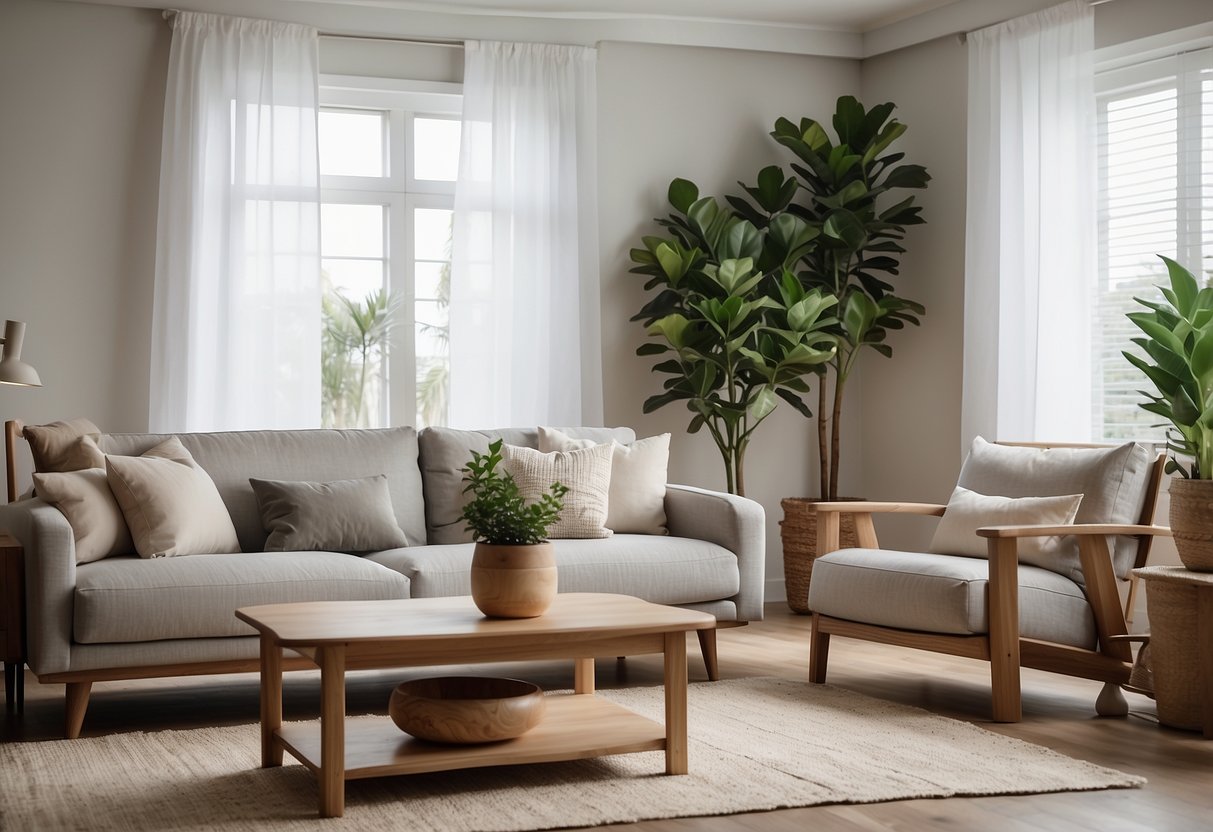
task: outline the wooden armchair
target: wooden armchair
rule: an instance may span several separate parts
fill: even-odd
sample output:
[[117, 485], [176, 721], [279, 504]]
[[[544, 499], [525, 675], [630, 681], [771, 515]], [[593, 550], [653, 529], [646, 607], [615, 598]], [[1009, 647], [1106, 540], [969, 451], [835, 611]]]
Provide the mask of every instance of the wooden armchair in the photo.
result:
[[[1105, 682], [1096, 707], [1101, 716], [1124, 715], [1128, 710], [1119, 686], [1128, 681], [1132, 665], [1125, 615], [1120, 602], [1109, 535], [1137, 539], [1133, 568], [1145, 565], [1154, 535], [1170, 536], [1170, 529], [1152, 524], [1158, 489], [1163, 474], [1164, 456], [1144, 465], [1144, 491], [1138, 523], [1077, 523], [1073, 525], [993, 526], [980, 528], [976, 533], [986, 540], [988, 567], [974, 557], [890, 552], [880, 551], [872, 519], [877, 512], [943, 516], [946, 505], [891, 502], [821, 503], [817, 505], [819, 553], [810, 582], [809, 607], [813, 611], [809, 672], [812, 683], [825, 682], [830, 638], [836, 635], [979, 659], [990, 663], [994, 721], [1015, 722], [1021, 719], [1020, 666], [1028, 667]], [[1050, 584], [1070, 580], [1020, 562], [1020, 540], [1045, 536], [1071, 536], [1062, 540], [1076, 539], [1082, 578], [1066, 600], [1072, 609], [1086, 601], [1094, 632], [1087, 621], [1085, 637], [1025, 635], [1025, 629], [1049, 630], [1051, 625], [1021, 621], [1021, 591], [1032, 592], [1032, 615], [1041, 618], [1041, 605], [1057, 594]], [[985, 607], [987, 626], [972, 625], [943, 632], [921, 628], [921, 620], [907, 614], [907, 626], [894, 626], [898, 605], [932, 604], [929, 593], [907, 600], [918, 577], [909, 573], [921, 564], [932, 580], [968, 582], [968, 601]], [[838, 551], [841, 513], [855, 515], [858, 548]], [[948, 585], [949, 597], [958, 597], [955, 585]]]

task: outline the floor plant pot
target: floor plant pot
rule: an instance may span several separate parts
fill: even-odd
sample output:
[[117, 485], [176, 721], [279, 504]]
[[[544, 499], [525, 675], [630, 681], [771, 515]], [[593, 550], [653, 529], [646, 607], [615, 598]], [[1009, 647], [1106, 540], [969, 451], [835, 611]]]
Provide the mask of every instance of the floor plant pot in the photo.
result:
[[1186, 568], [1193, 571], [1206, 572], [1213, 571], [1213, 480], [1177, 478], [1172, 480], [1169, 488], [1170, 500], [1169, 522], [1179, 557]]
[[[780, 522], [787, 602], [790, 609], [797, 614], [806, 614], [810, 612], [807, 601], [813, 563], [817, 556], [817, 517], [815, 505], [823, 500], [804, 498], [784, 498], [781, 503], [785, 518]], [[852, 548], [858, 545], [854, 515], [843, 513], [840, 518], [840, 548]], [[836, 501], [856, 501], [862, 498], [840, 498]]]
[[531, 618], [541, 616], [550, 605], [557, 592], [557, 571], [553, 547], [550, 542], [528, 545], [497, 545], [478, 542], [475, 547], [470, 574], [472, 598], [477, 606], [486, 616], [504, 618]]

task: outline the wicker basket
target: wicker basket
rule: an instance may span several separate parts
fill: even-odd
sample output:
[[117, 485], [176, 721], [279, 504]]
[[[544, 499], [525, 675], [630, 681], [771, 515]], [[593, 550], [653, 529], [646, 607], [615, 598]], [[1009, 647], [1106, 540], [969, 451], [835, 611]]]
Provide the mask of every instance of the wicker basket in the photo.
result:
[[1213, 480], [1194, 480], [1177, 478], [1172, 480], [1169, 488], [1170, 500], [1170, 514], [1169, 519], [1175, 543], [1180, 559], [1190, 571], [1213, 572]]
[[[817, 555], [817, 518], [814, 505], [823, 501], [804, 498], [784, 498], [781, 503], [785, 518], [780, 522], [787, 603], [792, 611], [799, 614], [806, 614], [810, 612], [807, 601], [813, 563]], [[842, 514], [840, 520], [840, 548], [854, 548], [858, 543], [853, 514]], [[855, 500], [859, 498], [839, 498], [843, 500]]]
[[1199, 650], [1208, 649], [1208, 645], [1198, 645], [1196, 638], [1198, 588], [1175, 581], [1158, 579], [1147, 582], [1148, 606], [1151, 629], [1150, 645], [1154, 692], [1159, 722], [1172, 727], [1191, 730], [1202, 730], [1202, 687], [1199, 672]]

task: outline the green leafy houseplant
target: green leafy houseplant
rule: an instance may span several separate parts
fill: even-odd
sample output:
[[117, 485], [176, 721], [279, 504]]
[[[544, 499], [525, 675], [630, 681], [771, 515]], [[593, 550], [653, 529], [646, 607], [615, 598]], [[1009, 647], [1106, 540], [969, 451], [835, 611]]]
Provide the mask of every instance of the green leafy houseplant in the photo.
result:
[[[1135, 298], [1147, 311], [1129, 312], [1127, 316], [1146, 336], [1131, 339], [1145, 354], [1145, 358], [1127, 351], [1122, 353], [1127, 360], [1144, 373], [1157, 389], [1157, 394], [1140, 391], [1148, 400], [1139, 406], [1149, 412], [1161, 416], [1169, 422], [1167, 448], [1172, 454], [1167, 463], [1167, 473], [1178, 472], [1184, 479], [1213, 480], [1213, 288], [1201, 285], [1189, 271], [1171, 258], [1161, 257], [1169, 272], [1170, 288], [1161, 287], [1165, 303]], [[1191, 459], [1187, 467], [1176, 457]]]
[[688, 180], [674, 179], [667, 194], [674, 213], [657, 221], [671, 236], [644, 236], [642, 248], [632, 249], [633, 272], [650, 276], [644, 288], [658, 292], [633, 319], [644, 323], [653, 339], [636, 350], [640, 356], [665, 356], [652, 369], [667, 376], [663, 391], [644, 402], [644, 413], [683, 400], [692, 414], [689, 433], [707, 427], [724, 460], [727, 490], [744, 495], [744, 459], [755, 429], [784, 401], [811, 416], [801, 397], [810, 390], [804, 379], [834, 355], [834, 339], [827, 331], [837, 322], [827, 314], [837, 301], [817, 289], [807, 290], [789, 268], [809, 249], [818, 233], [800, 218], [787, 213], [760, 228], [707, 197], [699, 198], [698, 188]]
[[465, 522], [475, 541], [496, 545], [531, 545], [545, 542], [550, 527], [558, 520], [563, 506], [562, 499], [569, 489], [559, 482], [551, 483], [548, 492], [532, 503], [527, 503], [512, 475], [499, 469], [503, 441], [499, 439], [490, 444], [488, 454], [472, 451], [472, 459], [464, 470], [465, 492], [473, 495], [458, 519]]
[[760, 230], [791, 215], [803, 220], [816, 234], [813, 244], [805, 248], [796, 262], [797, 274], [806, 287], [819, 289], [837, 301], [836, 323], [831, 329], [838, 347], [826, 366], [831, 384], [819, 384], [817, 416], [820, 495], [825, 501], [838, 499], [843, 401], [848, 382], [861, 355], [868, 349], [891, 358], [893, 348], [886, 342], [890, 332], [918, 323], [925, 310], [921, 304], [898, 296], [888, 278], [898, 275], [906, 227], [924, 222], [912, 197], [898, 194], [906, 189], [924, 189], [931, 177], [921, 165], [899, 164], [906, 154], [888, 151], [908, 128], [890, 117], [895, 105], [886, 102], [867, 110], [852, 96], [839, 97], [832, 121], [836, 139], [815, 119], [778, 119], [770, 135], [799, 158], [791, 166], [797, 177], [786, 177], [777, 165], [760, 171], [756, 187], [743, 187], [747, 196], [729, 196], [729, 204]]

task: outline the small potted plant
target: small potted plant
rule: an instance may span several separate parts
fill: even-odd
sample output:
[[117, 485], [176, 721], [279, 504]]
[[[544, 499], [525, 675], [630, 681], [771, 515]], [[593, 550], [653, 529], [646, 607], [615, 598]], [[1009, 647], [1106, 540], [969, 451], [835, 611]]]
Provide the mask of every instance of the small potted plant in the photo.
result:
[[[1190, 272], [1174, 260], [1162, 256], [1170, 275], [1170, 288], [1162, 288], [1163, 303], [1135, 298], [1146, 309], [1126, 315], [1146, 336], [1132, 339], [1146, 357], [1124, 351], [1125, 358], [1147, 376], [1159, 393], [1142, 392], [1148, 399], [1140, 407], [1171, 422], [1167, 432], [1167, 449], [1172, 452], [1166, 471], [1179, 474], [1170, 484], [1170, 524], [1180, 559], [1190, 571], [1213, 571], [1213, 288], [1202, 286]], [[1190, 461], [1189, 465], [1182, 464], [1181, 457]]]
[[548, 492], [528, 504], [512, 475], [500, 469], [502, 439], [490, 444], [487, 455], [472, 451], [472, 459], [464, 470], [465, 493], [473, 495], [459, 516], [476, 543], [470, 575], [472, 597], [478, 608], [490, 617], [527, 618], [543, 615], [557, 593], [557, 572], [553, 548], [546, 538], [550, 527], [558, 520], [568, 488], [559, 482], [551, 483]]

